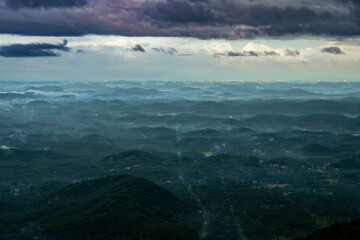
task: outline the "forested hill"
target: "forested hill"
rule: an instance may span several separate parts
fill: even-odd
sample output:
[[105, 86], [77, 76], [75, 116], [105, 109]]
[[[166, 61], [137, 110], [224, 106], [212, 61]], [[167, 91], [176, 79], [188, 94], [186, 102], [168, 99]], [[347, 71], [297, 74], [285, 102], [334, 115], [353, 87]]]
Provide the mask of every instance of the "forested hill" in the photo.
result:
[[299, 239], [297, 240], [356, 240], [360, 239], [360, 217], [359, 219], [344, 223], [337, 223], [332, 225], [328, 227], [317, 231], [305, 238]]
[[183, 211], [185, 207], [181, 201], [173, 196], [170, 192], [143, 178], [138, 178], [127, 175], [121, 175], [96, 179], [73, 184], [49, 194], [40, 201], [38, 210], [28, 214], [26, 219], [21, 219], [24, 227], [23, 236], [13, 235], [13, 239], [32, 236], [33, 238], [42, 239], [80, 240], [84, 239], [91, 240], [99, 239], [103, 240], [110, 239], [135, 240], [139, 239], [154, 240], [176, 240], [190, 240], [199, 238], [196, 232], [178, 225], [175, 220]]

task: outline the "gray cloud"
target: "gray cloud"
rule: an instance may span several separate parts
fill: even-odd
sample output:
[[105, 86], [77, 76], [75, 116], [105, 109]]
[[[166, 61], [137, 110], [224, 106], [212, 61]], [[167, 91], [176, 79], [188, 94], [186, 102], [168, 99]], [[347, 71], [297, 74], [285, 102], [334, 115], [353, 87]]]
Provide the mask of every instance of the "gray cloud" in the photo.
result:
[[65, 39], [64, 42], [59, 44], [38, 43], [26, 44], [14, 44], [2, 46], [0, 46], [0, 56], [7, 57], [57, 57], [61, 55], [58, 53], [53, 50], [62, 51], [68, 52], [71, 49], [65, 46], [69, 43]]
[[189, 53], [183, 53], [185, 54], [180, 54], [177, 56], [181, 56], [185, 57], [189, 56], [193, 56], [195, 54]]
[[296, 50], [292, 50], [287, 48], [285, 50], [285, 55], [288, 56], [296, 56], [300, 55], [300, 52]]
[[75, 52], [78, 54], [82, 54], [86, 52], [82, 49], [79, 49]]
[[248, 54], [248, 56], [258, 56], [258, 53], [254, 51], [247, 51], [249, 52], [244, 52]]
[[[241, 52], [236, 52], [230, 51], [228, 52], [227, 52], [226, 56], [232, 57], [245, 56], [246, 56], [245, 53]], [[219, 55], [221, 55], [220, 53]], [[224, 53], [223, 55], [225, 55]]]
[[78, 7], [83, 6], [87, 4], [87, 0], [5, 0], [7, 6], [14, 8], [59, 8]]
[[266, 51], [263, 53], [267, 56], [275, 56], [280, 55], [274, 51]]
[[325, 53], [336, 54], [334, 55], [344, 54], [344, 53], [339, 47], [335, 47], [333, 46], [331, 47], [323, 48], [321, 51], [321, 52]]
[[238, 56], [242, 57], [255, 56], [253, 57], [258, 56], [258, 53], [254, 51], [250, 51], [236, 52], [230, 51], [228, 52], [227, 52], [226, 56], [231, 57], [240, 57]]
[[[217, 57], [225, 56], [232, 57], [249, 57], [268, 56], [279, 56], [280, 54], [274, 51], [242, 51], [238, 52], [234, 51], [228, 51], [230, 52], [220, 53], [216, 53], [212, 56]], [[296, 56], [300, 55], [300, 52], [296, 50], [292, 50], [287, 48], [285, 50], [285, 55], [288, 56]]]
[[175, 48], [166, 48], [168, 49], [160, 48], [152, 48], [153, 51], [158, 52], [159, 52], [167, 54], [173, 55], [178, 52]]
[[145, 49], [140, 45], [138, 44], [136, 45], [132, 48], [130, 49], [131, 51], [140, 52], [144, 53], [145, 51]]

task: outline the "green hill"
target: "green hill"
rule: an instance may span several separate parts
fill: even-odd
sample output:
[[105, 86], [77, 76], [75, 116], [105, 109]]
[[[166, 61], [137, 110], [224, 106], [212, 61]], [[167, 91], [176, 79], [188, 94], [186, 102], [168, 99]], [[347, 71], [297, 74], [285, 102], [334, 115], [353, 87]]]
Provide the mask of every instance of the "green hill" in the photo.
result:
[[341, 169], [359, 169], [360, 167], [360, 159], [354, 158], [348, 158], [350, 159], [345, 159], [338, 162], [332, 165], [335, 167]]
[[[197, 239], [197, 232], [178, 225], [177, 221], [186, 211], [183, 203], [166, 190], [147, 180], [126, 175], [121, 175], [96, 179], [73, 184], [55, 192], [49, 193], [39, 203], [39, 210], [32, 212], [26, 219], [26, 226], [37, 226], [38, 231], [34, 231], [31, 227], [32, 236], [41, 239], [59, 239], [64, 240], [68, 239], [75, 240], [117, 239], [126, 240], [134, 239], [155, 240], [168, 239], [180, 240]], [[24, 226], [21, 231], [24, 232]]]
[[30, 150], [10, 149], [0, 149], [0, 161], [22, 161], [27, 162], [32, 161], [38, 159], [50, 159], [54, 160], [63, 159], [69, 158], [69, 156], [64, 154], [48, 151], [42, 150]]
[[360, 239], [360, 219], [359, 219], [344, 223], [337, 223], [330, 226], [326, 228], [316, 231], [312, 234], [305, 238], [298, 240], [355, 240]]
[[103, 159], [103, 161], [109, 164], [117, 164], [123, 166], [134, 165], [138, 164], [139, 165], [143, 165], [160, 164], [162, 161], [162, 159], [149, 153], [137, 150], [128, 150], [130, 151], [125, 151], [118, 154], [115, 154], [108, 156]]

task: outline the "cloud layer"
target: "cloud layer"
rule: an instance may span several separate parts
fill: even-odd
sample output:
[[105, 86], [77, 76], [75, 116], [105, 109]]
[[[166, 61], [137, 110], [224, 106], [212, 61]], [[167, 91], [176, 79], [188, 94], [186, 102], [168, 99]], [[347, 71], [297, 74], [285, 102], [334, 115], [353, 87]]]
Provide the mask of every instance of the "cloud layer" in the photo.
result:
[[86, 0], [5, 0], [6, 5], [7, 7], [18, 8], [65, 8], [78, 7], [86, 5]]
[[5, 57], [57, 57], [61, 55], [57, 52], [54, 51], [64, 51], [66, 52], [70, 50], [66, 45], [67, 45], [67, 41], [65, 39], [64, 42], [59, 44], [40, 43], [24, 44], [14, 44], [10, 45], [0, 46], [0, 56]]
[[360, 5], [358, 0], [315, 0], [311, 1], [279, 0], [128, 0], [9, 0], [0, 0], [0, 21], [8, 24], [0, 24], [0, 33], [47, 36], [79, 36], [89, 34], [110, 34], [128, 36], [162, 36], [193, 37], [205, 39], [214, 38], [236, 39], [263, 38], [289, 38], [301, 36], [324, 36], [347, 37], [360, 36]]

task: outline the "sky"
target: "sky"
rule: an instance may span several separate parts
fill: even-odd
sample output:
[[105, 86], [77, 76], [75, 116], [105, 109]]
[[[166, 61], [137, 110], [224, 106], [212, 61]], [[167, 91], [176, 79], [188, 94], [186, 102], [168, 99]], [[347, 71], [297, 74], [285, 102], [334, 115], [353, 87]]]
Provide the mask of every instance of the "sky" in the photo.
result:
[[204, 81], [288, 81], [292, 82], [325, 81], [360, 81], [360, 0], [186, 0], [11, 0], [0, 0], [0, 81], [102, 81], [125, 80]]

